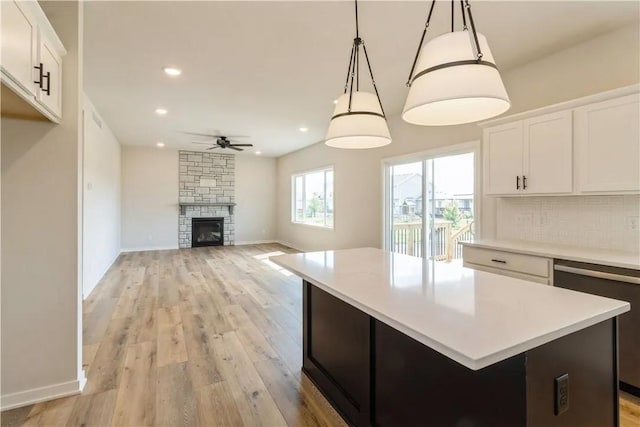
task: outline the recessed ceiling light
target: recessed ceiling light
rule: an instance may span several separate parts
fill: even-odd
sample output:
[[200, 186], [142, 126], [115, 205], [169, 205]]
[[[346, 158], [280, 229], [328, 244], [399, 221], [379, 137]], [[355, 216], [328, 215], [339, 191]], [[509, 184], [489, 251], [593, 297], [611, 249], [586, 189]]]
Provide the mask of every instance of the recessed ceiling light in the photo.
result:
[[308, 131], [309, 129], [306, 127], [300, 127], [299, 130], [300, 132], [304, 132], [303, 133]]
[[338, 102], [338, 99], [334, 99], [333, 102], [335, 104], [339, 103]]
[[177, 68], [169, 67], [164, 67], [163, 70], [167, 75], [174, 77], [181, 75], [181, 70]]
[[166, 115], [168, 112], [169, 111], [163, 108], [157, 108], [155, 111], [156, 114], [161, 115]]
[[256, 156], [257, 155], [261, 155], [261, 151], [255, 151]]
[[157, 147], [162, 148], [166, 145], [162, 142], [157, 142], [156, 145]]

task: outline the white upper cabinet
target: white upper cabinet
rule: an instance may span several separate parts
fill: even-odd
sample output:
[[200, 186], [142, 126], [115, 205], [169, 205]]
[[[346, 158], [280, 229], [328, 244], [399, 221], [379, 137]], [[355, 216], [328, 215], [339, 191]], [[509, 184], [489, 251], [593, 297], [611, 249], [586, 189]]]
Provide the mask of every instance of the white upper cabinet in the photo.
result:
[[636, 85], [512, 116], [483, 123], [484, 194], [488, 196], [506, 196], [588, 194], [627, 194], [640, 192], [640, 87]]
[[529, 194], [548, 194], [569, 193], [573, 192], [573, 177], [572, 160], [573, 156], [572, 119], [572, 111], [559, 112], [524, 120], [523, 125], [523, 131], [524, 159], [522, 176], [523, 184], [523, 191]]
[[571, 111], [563, 111], [525, 120], [520, 120], [490, 128], [484, 129], [484, 145], [485, 195], [495, 195], [558, 194], [572, 192], [573, 173], [572, 166], [572, 118]]
[[16, 95], [6, 97], [8, 102], [3, 102], [1, 111], [3, 116], [15, 116], [25, 118], [45, 118], [59, 123], [62, 113], [62, 57], [67, 53], [37, 1], [33, 0], [4, 0], [0, 2], [1, 12], [1, 78], [4, 92], [6, 87]]
[[52, 113], [58, 117], [61, 117], [62, 109], [62, 61], [61, 57], [51, 43], [47, 38], [41, 37], [39, 45], [40, 61], [44, 70], [42, 87], [38, 91], [37, 100]]
[[37, 56], [37, 28], [29, 14], [28, 10], [24, 9], [19, 2], [11, 1], [1, 1], [1, 62], [3, 82], [8, 80], [7, 85], [16, 85], [25, 92], [35, 96], [36, 90], [34, 83], [34, 66]]
[[585, 106], [575, 110], [576, 132], [576, 149], [578, 191], [582, 193], [619, 192], [640, 192], [640, 95], [635, 94], [616, 99]]
[[522, 121], [518, 121], [484, 130], [484, 185], [485, 195], [500, 195], [519, 194], [522, 187], [521, 177], [523, 164]]

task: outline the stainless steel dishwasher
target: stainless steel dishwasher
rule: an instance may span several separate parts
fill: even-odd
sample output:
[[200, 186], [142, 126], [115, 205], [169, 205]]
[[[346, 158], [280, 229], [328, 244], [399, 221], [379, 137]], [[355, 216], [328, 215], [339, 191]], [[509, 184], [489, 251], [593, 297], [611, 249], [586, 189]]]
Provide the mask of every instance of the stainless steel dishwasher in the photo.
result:
[[560, 260], [554, 260], [554, 286], [630, 302], [631, 310], [619, 317], [619, 377], [621, 389], [640, 397], [640, 270], [627, 269], [591, 264]]

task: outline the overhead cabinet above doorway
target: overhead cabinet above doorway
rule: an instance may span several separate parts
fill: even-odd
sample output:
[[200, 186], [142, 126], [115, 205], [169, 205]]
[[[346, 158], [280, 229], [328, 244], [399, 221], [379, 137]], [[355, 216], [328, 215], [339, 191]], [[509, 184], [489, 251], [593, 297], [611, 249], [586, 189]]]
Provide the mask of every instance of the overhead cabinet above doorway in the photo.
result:
[[640, 194], [640, 90], [636, 85], [608, 92], [481, 124], [483, 128], [484, 195], [491, 196], [565, 195], [578, 194]]
[[1, 52], [2, 116], [41, 120], [49, 120], [58, 124], [62, 116], [62, 58], [67, 52], [36, 0], [8, 0], [1, 2]]

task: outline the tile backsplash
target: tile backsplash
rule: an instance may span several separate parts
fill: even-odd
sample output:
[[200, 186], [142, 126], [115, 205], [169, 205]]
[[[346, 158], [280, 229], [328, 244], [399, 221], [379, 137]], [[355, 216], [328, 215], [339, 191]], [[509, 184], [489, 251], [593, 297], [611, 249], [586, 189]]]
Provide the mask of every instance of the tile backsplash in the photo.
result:
[[497, 203], [497, 238], [505, 240], [520, 240], [544, 243], [557, 244], [599, 249], [605, 249], [640, 253], [640, 195], [625, 195], [623, 196], [585, 196], [500, 198]]

